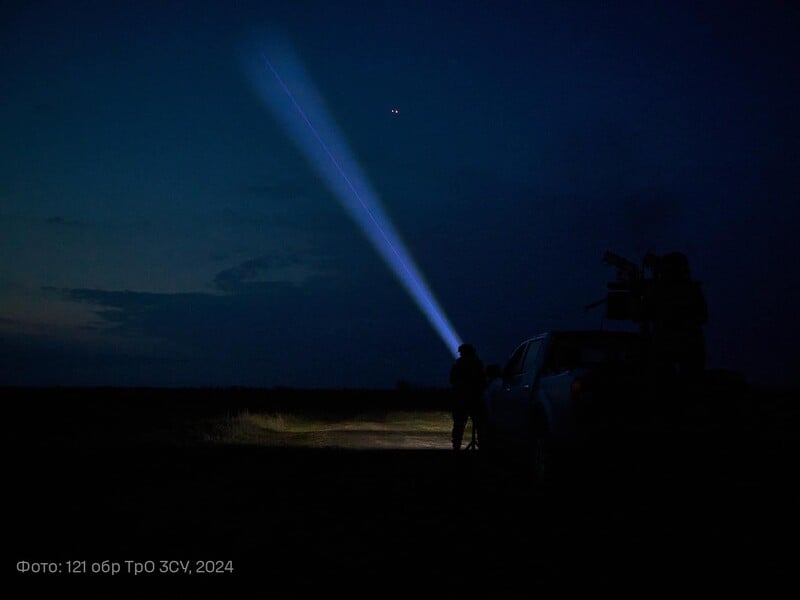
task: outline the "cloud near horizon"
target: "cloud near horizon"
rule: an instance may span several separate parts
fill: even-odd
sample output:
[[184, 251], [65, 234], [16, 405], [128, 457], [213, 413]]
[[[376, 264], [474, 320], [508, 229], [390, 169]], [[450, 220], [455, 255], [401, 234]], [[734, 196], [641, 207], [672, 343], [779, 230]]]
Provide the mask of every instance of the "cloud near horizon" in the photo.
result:
[[[149, 365], [138, 384], [193, 385], [230, 385], [318, 387], [381, 387], [401, 379], [422, 383], [441, 380], [449, 362], [448, 352], [442, 345], [439, 364], [418, 364], [412, 372], [409, 361], [419, 347], [440, 343], [410, 302], [397, 303], [393, 296], [404, 293], [387, 274], [375, 268], [371, 280], [318, 272], [304, 277], [302, 281], [278, 280], [274, 276], [286, 268], [307, 264], [296, 255], [258, 257], [220, 271], [214, 279], [215, 293], [158, 293], [93, 289], [47, 289], [67, 301], [91, 306], [96, 321], [85, 326], [108, 342], [104, 351], [108, 357], [122, 354], [139, 356], [139, 361]], [[40, 342], [42, 356], [53, 360], [55, 341]], [[339, 354], [336, 349], [343, 344], [358, 346], [360, 353]], [[108, 376], [98, 371], [96, 378], [84, 371], [87, 384]], [[132, 339], [137, 352], [126, 351]], [[122, 380], [129, 381], [137, 378], [130, 374]]]

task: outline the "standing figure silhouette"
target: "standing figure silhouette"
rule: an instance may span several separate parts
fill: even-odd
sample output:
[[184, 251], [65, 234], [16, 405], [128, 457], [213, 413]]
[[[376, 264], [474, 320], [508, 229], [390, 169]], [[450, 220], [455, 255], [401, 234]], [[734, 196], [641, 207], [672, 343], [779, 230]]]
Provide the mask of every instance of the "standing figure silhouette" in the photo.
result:
[[462, 344], [458, 349], [460, 355], [452, 367], [450, 373], [450, 382], [453, 389], [453, 401], [452, 416], [453, 420], [452, 437], [452, 446], [455, 451], [460, 450], [467, 421], [471, 417], [479, 446], [482, 420], [481, 416], [483, 407], [482, 396], [486, 383], [484, 366], [480, 359], [474, 346], [470, 344]]

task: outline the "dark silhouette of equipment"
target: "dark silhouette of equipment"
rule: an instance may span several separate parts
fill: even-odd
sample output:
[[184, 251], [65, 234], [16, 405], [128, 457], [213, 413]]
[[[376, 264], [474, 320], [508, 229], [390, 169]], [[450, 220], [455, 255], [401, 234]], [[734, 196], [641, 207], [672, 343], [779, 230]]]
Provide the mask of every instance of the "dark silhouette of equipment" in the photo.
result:
[[[603, 256], [603, 261], [617, 270], [616, 279], [607, 283], [607, 293], [605, 297], [586, 306], [586, 311], [605, 304], [605, 317], [610, 320], [629, 321], [639, 324], [643, 332], [650, 332], [659, 319], [660, 300], [670, 286], [674, 287], [679, 283], [687, 289], [694, 288], [689, 294], [693, 293], [696, 299], [703, 294], [699, 288], [699, 283], [691, 280], [688, 263], [686, 256], [678, 252], [673, 252], [660, 256], [649, 252], [644, 255], [640, 266], [626, 258], [607, 250]], [[705, 307], [696, 302], [695, 310], [705, 312]], [[704, 322], [705, 314], [697, 318]], [[687, 311], [691, 311], [693, 307], [687, 306]]]
[[617, 278], [607, 283], [607, 297], [586, 306], [587, 310], [605, 304], [605, 317], [610, 320], [635, 322], [652, 343], [653, 359], [681, 375], [695, 376], [705, 368], [705, 344], [702, 329], [707, 321], [707, 306], [700, 282], [692, 279], [687, 257], [678, 251], [660, 255], [647, 252], [640, 265], [607, 250], [603, 256], [603, 261], [617, 269]]

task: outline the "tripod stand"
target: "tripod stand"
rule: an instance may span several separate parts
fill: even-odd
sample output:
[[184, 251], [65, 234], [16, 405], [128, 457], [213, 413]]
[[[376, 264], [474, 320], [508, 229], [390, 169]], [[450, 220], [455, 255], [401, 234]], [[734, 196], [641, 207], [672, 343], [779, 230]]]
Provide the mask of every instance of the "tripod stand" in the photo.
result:
[[471, 440], [466, 446], [465, 450], [479, 450], [479, 444], [477, 438], [477, 429], [474, 418], [472, 420], [472, 433]]

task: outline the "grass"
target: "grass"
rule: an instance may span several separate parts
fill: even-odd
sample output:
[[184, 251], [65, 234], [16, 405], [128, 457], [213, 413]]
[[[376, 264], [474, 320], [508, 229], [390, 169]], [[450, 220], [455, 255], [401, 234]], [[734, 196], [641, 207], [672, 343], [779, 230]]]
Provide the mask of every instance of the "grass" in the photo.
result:
[[263, 412], [243, 409], [210, 422], [202, 441], [213, 444], [234, 444], [287, 447], [296, 446], [313, 447], [368, 448], [448, 448], [452, 417], [446, 411], [372, 411], [345, 418], [322, 418], [290, 412]]

